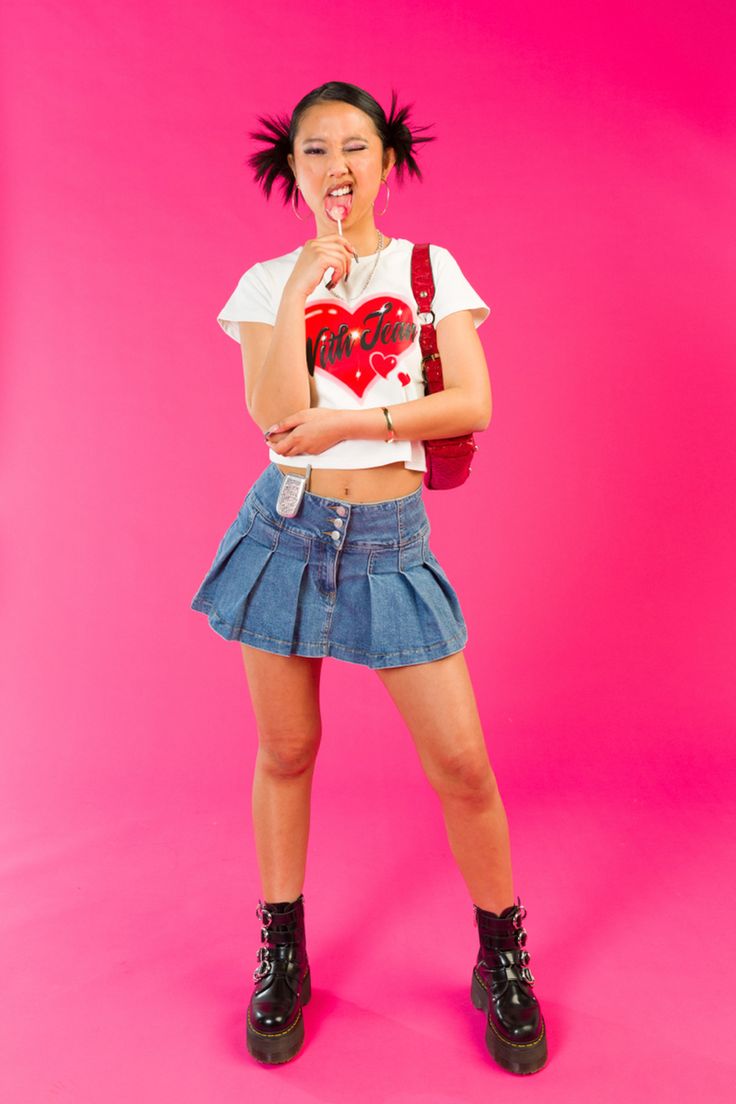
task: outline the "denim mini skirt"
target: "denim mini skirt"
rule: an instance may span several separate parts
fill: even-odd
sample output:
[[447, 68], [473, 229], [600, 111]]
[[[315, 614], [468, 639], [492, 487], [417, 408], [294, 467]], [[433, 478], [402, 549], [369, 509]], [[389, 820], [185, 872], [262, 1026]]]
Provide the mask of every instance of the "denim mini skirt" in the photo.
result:
[[210, 627], [224, 639], [239, 641], [276, 654], [335, 658], [377, 669], [431, 661], [461, 650], [467, 642], [467, 629], [458, 596], [429, 545], [430, 524], [422, 496], [422, 485], [407, 496], [370, 503], [355, 503], [305, 492], [296, 516], [287, 519], [275, 509], [284, 475], [272, 461], [251, 486], [239, 511], [222, 538], [208, 572], [191, 601], [191, 608], [207, 615]]

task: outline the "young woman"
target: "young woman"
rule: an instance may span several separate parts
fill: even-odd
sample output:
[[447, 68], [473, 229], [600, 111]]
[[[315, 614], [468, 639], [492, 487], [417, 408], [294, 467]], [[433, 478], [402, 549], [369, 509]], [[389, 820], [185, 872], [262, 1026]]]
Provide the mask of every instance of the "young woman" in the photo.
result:
[[456, 592], [429, 544], [430, 527], [423, 500], [424, 441], [486, 429], [491, 417], [491, 396], [487, 367], [476, 329], [490, 312], [444, 246], [429, 246], [436, 293], [432, 304], [446, 390], [424, 394], [415, 300], [410, 277], [412, 242], [384, 235], [374, 219], [388, 208], [390, 173], [421, 175], [413, 148], [429, 140], [407, 126], [408, 108], [397, 111], [394, 92], [389, 117], [371, 94], [349, 83], [329, 82], [304, 95], [289, 119], [260, 119], [266, 130], [251, 135], [266, 145], [249, 160], [268, 197], [277, 180], [298, 218], [297, 193], [314, 218], [314, 234], [288, 254], [251, 265], [217, 318], [224, 331], [241, 343], [247, 409], [269, 443], [269, 463], [249, 490], [191, 604], [225, 640], [239, 639], [259, 737], [253, 784], [253, 822], [263, 893], [255, 914], [263, 921], [255, 982], [246, 1017], [249, 1054], [262, 1063], [286, 1062], [298, 1053], [304, 1040], [303, 1007], [311, 996], [311, 974], [306, 950], [303, 894], [313, 773], [321, 736], [319, 689], [322, 660], [327, 655], [375, 669], [406, 722], [429, 782], [439, 796], [451, 849], [468, 889], [480, 938], [472, 975], [471, 1000], [486, 1013], [486, 1044], [493, 1058], [511, 1073], [530, 1074], [546, 1064], [546, 1027], [534, 992], [520, 898], [514, 899], [507, 818], [489, 758], [463, 651], [468, 633]]

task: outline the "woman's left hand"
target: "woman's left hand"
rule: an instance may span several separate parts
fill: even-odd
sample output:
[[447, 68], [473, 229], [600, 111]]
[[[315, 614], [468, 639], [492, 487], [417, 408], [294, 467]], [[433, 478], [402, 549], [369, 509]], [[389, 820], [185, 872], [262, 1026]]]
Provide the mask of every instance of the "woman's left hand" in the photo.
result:
[[275, 453], [285, 456], [303, 454], [320, 453], [340, 441], [346, 439], [346, 411], [315, 407], [296, 411], [271, 427], [266, 440]]

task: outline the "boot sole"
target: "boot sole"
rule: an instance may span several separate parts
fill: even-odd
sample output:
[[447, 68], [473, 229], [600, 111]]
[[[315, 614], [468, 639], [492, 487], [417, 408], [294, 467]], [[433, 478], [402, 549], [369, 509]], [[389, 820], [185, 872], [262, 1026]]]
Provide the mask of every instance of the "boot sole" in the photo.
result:
[[311, 997], [311, 970], [308, 970], [303, 983], [299, 1010], [293, 1024], [283, 1031], [272, 1033], [258, 1031], [251, 1025], [249, 1013], [247, 1025], [247, 1048], [250, 1055], [259, 1062], [270, 1064], [279, 1064], [287, 1062], [296, 1056], [301, 1049], [304, 1041], [304, 1021], [301, 1008], [308, 1003]]
[[514, 1074], [525, 1075], [534, 1073], [541, 1069], [546, 1063], [548, 1055], [545, 1024], [542, 1017], [540, 1035], [529, 1043], [514, 1043], [500, 1037], [493, 1024], [489, 1012], [489, 994], [473, 970], [470, 996], [474, 1007], [484, 1012], [487, 1018], [487, 1024], [485, 1040], [487, 1048], [493, 1058], [501, 1067]]

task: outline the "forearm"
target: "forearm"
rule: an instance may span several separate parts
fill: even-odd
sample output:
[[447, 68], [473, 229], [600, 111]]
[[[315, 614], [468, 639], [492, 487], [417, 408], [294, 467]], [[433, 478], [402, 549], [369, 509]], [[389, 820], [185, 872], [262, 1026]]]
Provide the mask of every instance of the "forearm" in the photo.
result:
[[[395, 440], [424, 440], [458, 436], [471, 432], [479, 432], [487, 427], [488, 421], [478, 409], [478, 402], [461, 387], [451, 387], [435, 393], [399, 404], [389, 404], [388, 409], [393, 421]], [[389, 434], [386, 418], [381, 407], [360, 410], [345, 410], [345, 436], [349, 438], [372, 439], [386, 439]]]
[[249, 411], [254, 421], [264, 429], [278, 421], [293, 411], [309, 407], [311, 399], [306, 354], [305, 295], [285, 289], [277, 313], [268, 353], [258, 376], [250, 402]]

